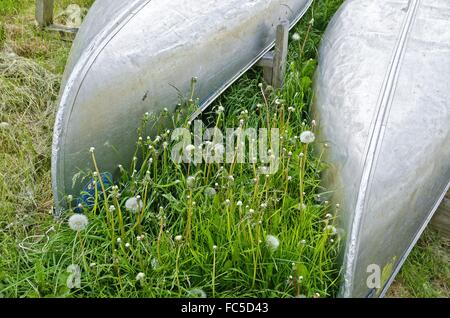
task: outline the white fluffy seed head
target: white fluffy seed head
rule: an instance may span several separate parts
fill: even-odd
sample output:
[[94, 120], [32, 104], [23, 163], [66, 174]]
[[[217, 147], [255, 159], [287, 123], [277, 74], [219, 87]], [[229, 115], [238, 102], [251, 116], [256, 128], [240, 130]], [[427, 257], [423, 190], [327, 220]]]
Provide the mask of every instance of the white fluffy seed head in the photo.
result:
[[266, 238], [266, 245], [269, 249], [269, 250], [273, 251], [273, 252], [277, 250], [280, 244], [278, 238], [272, 235], [268, 235]]
[[175, 236], [175, 241], [177, 242], [181, 242], [183, 240], [183, 236], [182, 235], [179, 235]]
[[125, 208], [129, 211], [135, 213], [139, 212], [143, 208], [143, 204], [141, 199], [138, 195], [137, 197], [132, 197], [127, 200], [125, 204]]
[[292, 36], [292, 40], [295, 41], [299, 41], [301, 38], [299, 34], [298, 33], [294, 33]]
[[88, 219], [85, 215], [81, 214], [74, 214], [69, 218], [68, 223], [70, 228], [75, 231], [79, 231], [83, 230], [87, 227], [88, 223]]
[[302, 143], [307, 144], [313, 143], [315, 140], [315, 136], [313, 132], [309, 131], [305, 131], [300, 135], [300, 139]]
[[195, 298], [207, 298], [207, 294], [201, 289], [193, 289], [188, 292], [188, 294], [189, 296]]
[[207, 187], [205, 190], [205, 195], [209, 197], [214, 197], [216, 194], [217, 193], [215, 189], [211, 187]]
[[187, 146], [186, 145], [185, 151], [186, 149], [186, 152], [190, 153], [195, 150], [195, 146], [191, 144]]
[[195, 177], [193, 176], [189, 176], [186, 180], [187, 186], [190, 188], [194, 187], [195, 183]]
[[136, 281], [141, 281], [145, 278], [145, 274], [141, 272], [137, 274], [136, 277]]

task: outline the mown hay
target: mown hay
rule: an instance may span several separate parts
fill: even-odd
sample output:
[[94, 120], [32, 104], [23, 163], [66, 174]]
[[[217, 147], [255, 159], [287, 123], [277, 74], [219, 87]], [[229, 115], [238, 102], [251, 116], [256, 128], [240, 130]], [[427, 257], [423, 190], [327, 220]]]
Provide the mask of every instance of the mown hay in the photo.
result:
[[29, 59], [18, 56], [10, 50], [0, 51], [0, 164], [2, 168], [0, 172], [0, 213], [12, 213], [23, 214], [23, 212], [42, 211], [49, 208], [50, 196], [50, 163], [52, 127], [55, 110], [55, 104], [59, 83], [59, 77], [53, 74], [37, 63]]

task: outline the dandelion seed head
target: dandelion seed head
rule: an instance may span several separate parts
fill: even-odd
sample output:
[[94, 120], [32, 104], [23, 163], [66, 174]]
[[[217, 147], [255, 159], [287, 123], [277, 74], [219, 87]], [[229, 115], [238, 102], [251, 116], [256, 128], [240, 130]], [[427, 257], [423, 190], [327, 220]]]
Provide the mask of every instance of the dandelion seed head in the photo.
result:
[[207, 187], [205, 190], [205, 195], [209, 197], [214, 197], [217, 193], [215, 189], [211, 187]]
[[139, 212], [143, 208], [143, 204], [141, 199], [140, 196], [135, 196], [137, 197], [132, 197], [127, 200], [125, 204], [125, 208], [129, 211], [135, 213]]
[[145, 274], [141, 272], [137, 274], [136, 277], [136, 281], [141, 281], [145, 278]]
[[190, 153], [196, 149], [194, 145], [190, 144], [191, 145], [186, 146], [185, 151], [186, 149], [186, 152]]
[[109, 211], [111, 212], [114, 212], [116, 209], [114, 205], [112, 205], [109, 207]]
[[118, 241], [116, 242], [120, 244], [122, 241], [123, 240], [119, 237], [119, 239], [118, 237], [116, 241]]
[[315, 136], [313, 132], [309, 131], [305, 131], [300, 135], [300, 139], [302, 143], [307, 144], [313, 143], [315, 140]]
[[67, 199], [69, 202], [73, 200], [73, 196], [72, 195], [68, 195], [67, 198]]
[[266, 245], [269, 249], [269, 250], [273, 251], [273, 252], [277, 250], [280, 244], [278, 238], [272, 235], [268, 235], [266, 238]]
[[207, 294], [201, 289], [193, 289], [187, 292], [189, 297], [200, 298], [207, 298]]
[[236, 204], [237, 206], [241, 207], [243, 205], [242, 201], [239, 200]]
[[130, 248], [131, 246], [131, 244], [127, 242], [125, 245], [126, 248]]
[[182, 235], [179, 235], [175, 236], [175, 241], [177, 242], [181, 242], [183, 240], [183, 236]]
[[186, 180], [187, 186], [190, 188], [194, 187], [195, 183], [195, 177], [193, 176], [189, 176]]
[[298, 33], [294, 33], [292, 36], [292, 40], [295, 41], [299, 41], [301, 38], [299, 34]]
[[87, 227], [88, 223], [88, 218], [83, 214], [75, 214], [71, 216], [68, 221], [69, 227], [74, 231], [79, 231], [83, 230]]

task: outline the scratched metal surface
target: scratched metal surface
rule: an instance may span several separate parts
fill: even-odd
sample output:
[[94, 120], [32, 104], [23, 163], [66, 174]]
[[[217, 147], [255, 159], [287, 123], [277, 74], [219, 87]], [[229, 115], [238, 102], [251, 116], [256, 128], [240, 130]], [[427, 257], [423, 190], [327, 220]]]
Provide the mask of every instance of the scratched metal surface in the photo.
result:
[[117, 174], [117, 164], [128, 165], [135, 149], [136, 132], [145, 112], [158, 113], [166, 107], [172, 112], [179, 100], [175, 87], [183, 93], [189, 92], [191, 77], [198, 77], [196, 92], [203, 108], [208, 105], [274, 45], [276, 25], [282, 20], [288, 20], [294, 25], [311, 4], [311, 0], [138, 0], [132, 1], [96, 0], [76, 38], [64, 77], [54, 132], [52, 163], [52, 175], [53, 189], [57, 211], [65, 205], [64, 198], [67, 194], [78, 195], [82, 185], [77, 182], [72, 188], [72, 178], [79, 170], [93, 169], [88, 151], [91, 146], [96, 147], [96, 156], [101, 170]]
[[[347, 0], [333, 19], [323, 39], [316, 81], [316, 96], [314, 114], [319, 123], [319, 140], [330, 145], [326, 158], [332, 167], [324, 177], [324, 184], [333, 191], [332, 202], [340, 204], [339, 214], [346, 244], [343, 260], [343, 281], [341, 296], [349, 297], [383, 296], [449, 187], [450, 169], [450, 2], [446, 0], [393, 0], [389, 1]], [[377, 263], [383, 271], [381, 288], [374, 290], [367, 286], [367, 266]]]

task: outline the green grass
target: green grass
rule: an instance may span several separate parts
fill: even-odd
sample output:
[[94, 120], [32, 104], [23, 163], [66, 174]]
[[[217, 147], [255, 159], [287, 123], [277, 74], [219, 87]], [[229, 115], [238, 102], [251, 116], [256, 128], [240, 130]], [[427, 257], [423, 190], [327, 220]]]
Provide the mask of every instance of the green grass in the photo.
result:
[[[73, 38], [42, 31], [34, 26], [32, 0], [15, 1], [5, 0], [0, 3], [0, 162], [0, 174], [0, 297], [162, 297], [195, 296], [202, 290], [210, 297], [293, 297], [299, 295], [329, 297], [335, 296], [339, 285], [336, 256], [339, 248], [339, 238], [324, 230], [325, 226], [333, 223], [333, 217], [326, 216], [334, 208], [316, 200], [316, 195], [322, 191], [319, 185], [319, 173], [327, 167], [320, 161], [320, 154], [312, 154], [308, 146], [295, 141], [294, 136], [313, 128], [308, 114], [312, 97], [312, 77], [316, 68], [317, 48], [326, 25], [342, 0], [318, 0], [309, 14], [296, 28], [302, 40], [290, 44], [289, 65], [285, 89], [281, 92], [260, 89], [261, 75], [260, 70], [252, 70], [231, 87], [202, 118], [207, 122], [220, 128], [237, 127], [241, 118], [247, 127], [267, 126], [266, 122], [286, 132], [281, 170], [267, 179], [263, 175], [255, 182], [254, 166], [228, 164], [191, 166], [175, 164], [169, 160], [163, 142], [170, 142], [162, 131], [159, 143], [144, 136], [138, 146], [139, 158], [153, 158], [153, 162], [136, 171], [134, 166], [125, 168], [117, 189], [110, 187], [97, 193], [94, 207], [84, 209], [90, 223], [84, 231], [74, 232], [68, 227], [67, 220], [74, 212], [68, 211], [57, 221], [51, 216], [52, 202], [50, 175], [51, 134], [60, 79]], [[413, 252], [399, 276], [398, 284], [402, 285], [400, 296], [448, 296], [448, 250], [436, 236], [425, 238]], [[71, 274], [68, 268], [72, 263], [81, 266], [81, 287], [70, 289], [65, 285]], [[137, 213], [131, 213], [124, 207], [128, 197], [141, 196], [144, 208]], [[272, 252], [265, 243], [268, 235], [275, 235], [280, 242], [279, 248]], [[93, 1], [57, 1], [59, 10], [69, 3], [87, 5]], [[226, 109], [225, 114], [216, 114], [218, 104]], [[140, 271], [146, 275], [142, 281], [135, 281]], [[189, 176], [196, 176], [193, 186], [186, 181]], [[216, 195], [209, 197], [210, 188], [215, 188]], [[192, 102], [186, 101], [184, 107], [193, 108]], [[295, 106], [295, 113], [289, 113], [288, 106]], [[299, 195], [307, 207], [299, 205]], [[299, 159], [299, 152], [308, 154]], [[182, 241], [174, 240], [181, 235]], [[314, 16], [314, 25], [309, 24]]]

